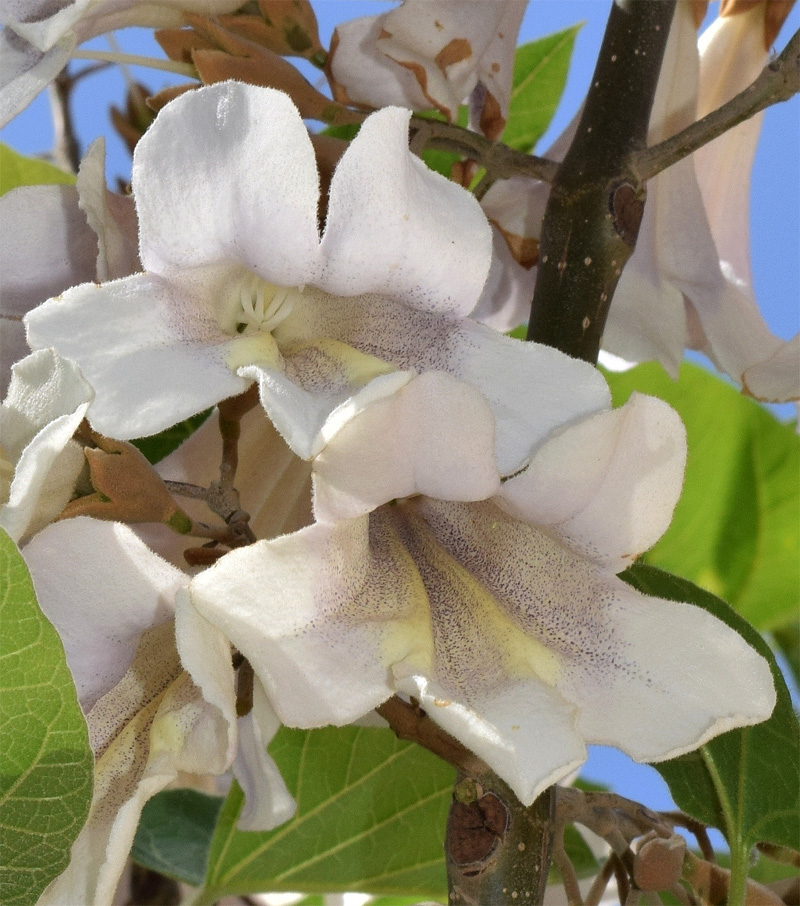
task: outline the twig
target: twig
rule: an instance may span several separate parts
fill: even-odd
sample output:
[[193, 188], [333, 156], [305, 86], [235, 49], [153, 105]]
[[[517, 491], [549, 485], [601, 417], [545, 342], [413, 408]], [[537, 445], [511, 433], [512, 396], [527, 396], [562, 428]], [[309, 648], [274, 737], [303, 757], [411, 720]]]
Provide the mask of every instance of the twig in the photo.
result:
[[560, 165], [554, 161], [517, 151], [501, 143], [492, 141], [481, 135], [454, 124], [438, 121], [416, 115], [411, 118], [412, 129], [415, 133], [421, 131], [426, 137], [425, 146], [439, 150], [448, 151], [477, 160], [495, 179], [516, 176], [525, 176], [553, 183]]
[[767, 65], [758, 77], [750, 86], [720, 107], [667, 140], [640, 152], [635, 158], [633, 166], [641, 181], [649, 179], [687, 156], [740, 123], [750, 118], [768, 106], [788, 100], [800, 91], [800, 30], [794, 34], [781, 54]]
[[658, 813], [664, 818], [675, 826], [682, 827], [690, 831], [695, 837], [701, 852], [705, 860], [712, 863], [716, 863], [716, 856], [714, 850], [707, 832], [707, 826], [701, 822], [682, 812], [678, 811], [668, 811]]
[[553, 858], [560, 872], [564, 888], [567, 895], [568, 906], [584, 906], [577, 877], [573, 864], [564, 847], [563, 829], [561, 833], [556, 833], [553, 849]]
[[598, 906], [602, 898], [609, 881], [614, 873], [614, 866], [615, 854], [611, 853], [601, 868], [599, 873], [594, 880], [586, 897], [584, 906]]
[[77, 173], [81, 157], [80, 148], [73, 124], [70, 106], [71, 91], [75, 80], [62, 70], [48, 86], [48, 90], [54, 133], [54, 140], [53, 157], [57, 165], [73, 173]]

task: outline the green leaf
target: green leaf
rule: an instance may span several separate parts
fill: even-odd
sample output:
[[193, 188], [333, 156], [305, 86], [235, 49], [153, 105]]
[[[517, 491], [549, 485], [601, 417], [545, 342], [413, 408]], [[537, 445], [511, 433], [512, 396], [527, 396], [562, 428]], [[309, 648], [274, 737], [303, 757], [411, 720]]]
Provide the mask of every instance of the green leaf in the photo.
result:
[[221, 813], [210, 854], [204, 902], [226, 895], [271, 890], [300, 890], [311, 893], [353, 890], [377, 894], [446, 899], [443, 839], [455, 770], [417, 745], [399, 741], [390, 730], [376, 728], [332, 727], [309, 731], [281, 728], [269, 749], [297, 802], [299, 811], [293, 820], [269, 833], [239, 832], [235, 828], [243, 797], [238, 785], [233, 787]]
[[746, 862], [750, 849], [758, 842], [764, 841], [795, 848], [800, 840], [800, 729], [787, 688], [770, 648], [756, 631], [721, 600], [685, 580], [645, 565], [635, 565], [620, 576], [643, 593], [673, 600], [687, 601], [703, 608], [734, 629], [769, 662], [777, 691], [777, 703], [771, 718], [757, 725], [733, 730], [719, 736], [692, 753], [653, 765], [665, 779], [678, 806], [691, 815], [721, 830], [730, 844], [732, 859]]
[[524, 152], [530, 152], [547, 129], [563, 94], [576, 37], [583, 23], [574, 26], [532, 42], [520, 46], [516, 53], [508, 121], [501, 140], [511, 147]]
[[48, 883], [67, 867], [71, 844], [86, 820], [91, 799], [93, 759], [86, 726], [58, 634], [39, 609], [31, 579], [21, 554], [7, 533], [0, 528], [0, 665], [0, 738], [3, 742], [2, 777], [0, 784], [0, 887], [4, 906], [21, 906], [34, 903]]
[[46, 161], [21, 155], [6, 145], [0, 142], [0, 196], [14, 188], [22, 186], [44, 184], [74, 184], [76, 179], [74, 175], [58, 168]]
[[689, 456], [684, 489], [669, 530], [644, 559], [651, 564], [685, 577], [724, 599], [762, 632], [796, 621], [800, 587], [800, 439], [791, 427], [776, 420], [768, 411], [704, 369], [684, 362], [678, 382], [672, 381], [658, 364], [649, 363], [620, 374], [607, 374], [616, 406], [624, 402], [635, 389], [665, 399], [679, 412], [687, 428]]
[[210, 796], [191, 789], [164, 790], [147, 802], [143, 809], [131, 852], [132, 858], [139, 864], [172, 878], [197, 886], [201, 885], [206, 873], [209, 851], [217, 819], [224, 800], [220, 797]]
[[210, 409], [191, 417], [155, 435], [131, 441], [144, 455], [150, 463], [155, 464], [170, 454], [182, 443], [197, 430], [204, 421], [208, 418], [212, 411]]

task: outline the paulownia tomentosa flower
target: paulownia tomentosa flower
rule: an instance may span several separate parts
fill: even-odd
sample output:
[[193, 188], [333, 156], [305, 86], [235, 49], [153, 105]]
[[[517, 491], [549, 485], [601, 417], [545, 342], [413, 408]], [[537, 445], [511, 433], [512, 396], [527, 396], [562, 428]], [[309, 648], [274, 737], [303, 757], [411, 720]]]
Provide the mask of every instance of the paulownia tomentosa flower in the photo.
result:
[[314, 463], [316, 525], [232, 552], [190, 583], [193, 605], [247, 656], [284, 724], [303, 727], [349, 723], [398, 692], [415, 697], [435, 721], [484, 759], [526, 804], [585, 760], [587, 742], [618, 746], [639, 761], [663, 760], [686, 752], [728, 728], [763, 721], [771, 712], [776, 698], [768, 664], [732, 630], [700, 608], [642, 595], [615, 576], [665, 531], [681, 488], [686, 449], [684, 430], [676, 413], [662, 401], [639, 394], [618, 410], [604, 410], [561, 430], [530, 433], [530, 459], [522, 471], [503, 482], [494, 462], [494, 424], [490, 408], [477, 391], [445, 374], [424, 374], [337, 427]]
[[[339, 405], [350, 414], [375, 393], [407, 383], [414, 372], [442, 370], [465, 380], [482, 391], [496, 416], [498, 466], [507, 474], [522, 464], [527, 453], [526, 432], [561, 425], [566, 411], [575, 419], [606, 405], [608, 390], [595, 370], [552, 349], [506, 338], [467, 317], [479, 301], [491, 262], [491, 231], [477, 202], [465, 190], [433, 172], [407, 150], [408, 111], [390, 107], [370, 116], [343, 156], [332, 178], [324, 232], [319, 234], [319, 180], [313, 149], [302, 120], [288, 97], [272, 90], [230, 82], [188, 93], [164, 108], [136, 148], [132, 180], [140, 228], [140, 257], [144, 273], [102, 284], [81, 284], [27, 315], [27, 336], [32, 348], [51, 346], [77, 363], [97, 394], [87, 414], [96, 431], [123, 439], [154, 433], [258, 382], [262, 405], [291, 448], [304, 459], [317, 454], [325, 442], [320, 429]], [[526, 400], [534, 394], [545, 401], [531, 426]], [[572, 375], [568, 382], [552, 378], [559, 368]]]

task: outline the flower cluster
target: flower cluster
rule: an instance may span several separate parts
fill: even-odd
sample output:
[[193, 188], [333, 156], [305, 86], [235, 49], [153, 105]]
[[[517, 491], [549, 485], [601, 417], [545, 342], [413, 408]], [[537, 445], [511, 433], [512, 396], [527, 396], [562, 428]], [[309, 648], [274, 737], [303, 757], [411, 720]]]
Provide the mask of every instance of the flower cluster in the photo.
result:
[[[14, 365], [2, 410], [4, 502], [0, 523], [23, 549], [43, 611], [58, 628], [87, 719], [96, 763], [94, 803], [66, 871], [49, 886], [40, 903], [111, 902], [144, 802], [183, 774], [220, 775], [232, 768], [248, 799], [239, 826], [263, 830], [289, 819], [295, 807], [265, 746], [281, 724], [305, 728], [351, 723], [395, 695], [414, 698], [436, 723], [486, 762], [526, 805], [585, 761], [588, 742], [616, 746], [642, 762], [673, 758], [726, 730], [768, 718], [776, 699], [769, 666], [738, 634], [700, 608], [643, 595], [617, 576], [666, 531], [683, 484], [687, 440], [679, 416], [661, 400], [640, 395], [614, 410], [605, 380], [592, 364], [501, 334], [477, 317], [507, 307], [496, 273], [504, 266], [486, 214], [498, 210], [499, 185], [480, 203], [461, 186], [428, 169], [408, 148], [409, 107], [434, 107], [449, 117], [469, 96], [476, 124], [494, 139], [507, 116], [514, 43], [524, 5], [516, 2], [458, 4], [410, 0], [387, 14], [341, 27], [329, 66], [339, 98], [377, 108], [347, 146], [324, 193], [313, 141], [290, 97], [273, 89], [229, 81], [186, 92], [163, 108], [134, 151], [131, 201], [105, 191], [100, 147], [89, 152], [75, 187], [10, 192], [0, 208], [7, 225], [34, 202], [35, 226], [2, 244], [4, 293], [23, 322], [31, 354]], [[697, 318], [712, 354], [758, 396], [764, 361], [785, 354], [774, 344], [728, 365], [728, 346], [716, 340], [714, 315], [747, 278], [741, 253], [692, 206], [691, 221], [708, 233], [707, 254], [697, 266], [714, 285], [692, 292], [660, 263], [675, 251], [655, 237], [673, 199], [725, 212], [730, 198], [706, 199], [696, 181], [715, 164], [707, 158], [675, 167], [654, 192], [630, 274], [640, 306], [629, 331], [666, 297]], [[182, 10], [226, 13], [238, 3], [108, 3], [70, 3], [51, 17], [9, 18], [3, 38], [10, 50], [0, 109], [13, 112], [63, 66], [76, 42], [124, 23], [175, 24]], [[155, 469], [125, 441], [150, 436], [214, 406], [214, 414]], [[682, 68], [668, 88], [697, 75], [686, 67], [686, 33], [678, 27], [671, 47]], [[651, 127], [657, 131], [677, 100], [664, 88]], [[609, 349], [641, 358], [642, 346], [625, 346], [612, 322]], [[657, 352], [683, 350], [685, 323], [680, 336], [659, 338]], [[250, 701], [243, 707], [241, 679], [250, 675]], [[672, 177], [691, 184], [689, 193], [668, 188]]]

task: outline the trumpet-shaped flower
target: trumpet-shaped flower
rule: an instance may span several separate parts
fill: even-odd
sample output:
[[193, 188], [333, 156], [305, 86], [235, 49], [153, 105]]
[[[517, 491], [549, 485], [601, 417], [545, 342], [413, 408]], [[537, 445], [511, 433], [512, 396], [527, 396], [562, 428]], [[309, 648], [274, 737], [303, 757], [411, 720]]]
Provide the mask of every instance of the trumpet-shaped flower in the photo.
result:
[[220, 774], [232, 765], [247, 795], [246, 829], [268, 829], [290, 818], [295, 806], [264, 747], [279, 726], [258, 689], [259, 711], [237, 721], [230, 645], [220, 632], [196, 614], [184, 598], [189, 577], [157, 556], [124, 525], [80, 517], [46, 527], [23, 548], [41, 607], [60, 633], [86, 718], [95, 759], [94, 792], [88, 820], [74, 842], [68, 867], [43, 893], [38, 905], [73, 903], [97, 905], [110, 903], [129, 853], [144, 803], [184, 772], [197, 775]]
[[686, 440], [677, 414], [661, 401], [637, 395], [619, 410], [600, 412], [552, 436], [537, 448], [525, 469], [502, 483], [495, 465], [492, 412], [478, 392], [442, 374], [421, 375], [391, 396], [370, 405], [338, 429], [314, 463], [316, 524], [289, 535], [232, 552], [191, 582], [193, 604], [247, 655], [283, 722], [302, 727], [351, 722], [397, 692], [414, 696], [435, 721], [484, 759], [526, 803], [585, 760], [587, 741], [617, 746], [639, 760], [660, 760], [686, 752], [725, 729], [766, 719], [776, 700], [769, 667], [739, 636], [700, 608], [641, 595], [614, 575], [665, 531], [682, 484]]
[[0, 11], [0, 22], [4, 27], [0, 37], [0, 125], [4, 125], [28, 105], [65, 67], [77, 45], [93, 37], [128, 26], [167, 27], [182, 25], [184, 11], [208, 15], [227, 13], [242, 5], [241, 0], [160, 0], [156, 2], [137, 0], [70, 0], [54, 3], [49, 0], [6, 0]]
[[[686, 346], [704, 351], [714, 363], [756, 397], [777, 402], [800, 398], [800, 344], [783, 342], [771, 333], [759, 312], [753, 293], [749, 262], [749, 176], [760, 127], [760, 115], [715, 140], [691, 158], [680, 161], [651, 180], [636, 248], [623, 273], [611, 307], [603, 345], [611, 352], [633, 361], [657, 357], [675, 375]], [[689, 4], [678, 4], [651, 117], [651, 143], [665, 139], [734, 95], [753, 80], [767, 60], [762, 3], [734, 16], [721, 18], [702, 36], [699, 58]]]
[[[258, 382], [263, 406], [293, 451], [307, 459], [323, 447], [322, 427], [337, 406], [354, 412], [370, 398], [407, 383], [413, 372], [443, 370], [465, 380], [484, 392], [497, 419], [497, 454], [504, 473], [520, 466], [528, 452], [527, 431], [544, 431], [606, 405], [608, 388], [594, 370], [551, 349], [504, 338], [467, 317], [480, 298], [491, 260], [491, 232], [476, 200], [463, 189], [426, 168], [406, 146], [409, 112], [390, 107], [369, 117], [341, 159], [332, 179], [324, 234], [318, 232], [319, 180], [312, 145], [298, 112], [285, 94], [229, 81], [186, 94], [164, 108], [136, 148], [132, 179], [140, 227], [140, 256], [145, 273], [104, 284], [79, 286], [37, 308], [25, 318], [31, 347], [52, 346], [78, 363], [97, 394], [88, 416], [98, 432], [124, 439], [156, 432]], [[551, 403], [533, 425], [524, 401], [536, 393]], [[576, 395], [552, 375], [563, 368], [584, 391]]]
[[342, 102], [378, 107], [397, 104], [415, 109], [436, 109], [453, 121], [460, 105], [470, 96], [471, 117], [478, 128], [493, 140], [503, 132], [508, 114], [516, 41], [526, 4], [515, 0], [472, 0], [468, 3], [434, 0], [406, 0], [399, 7], [381, 15], [360, 18], [337, 27], [332, 43], [329, 69], [334, 96]]

